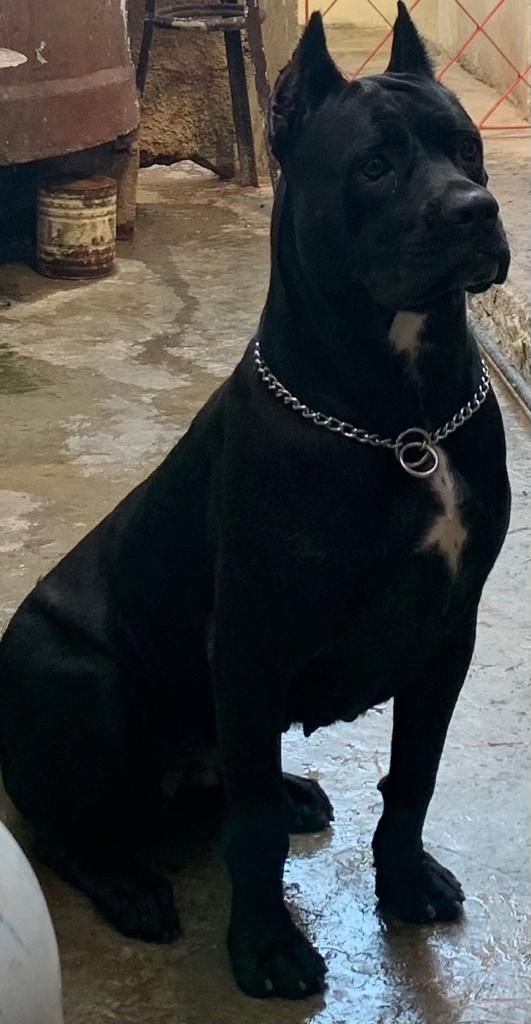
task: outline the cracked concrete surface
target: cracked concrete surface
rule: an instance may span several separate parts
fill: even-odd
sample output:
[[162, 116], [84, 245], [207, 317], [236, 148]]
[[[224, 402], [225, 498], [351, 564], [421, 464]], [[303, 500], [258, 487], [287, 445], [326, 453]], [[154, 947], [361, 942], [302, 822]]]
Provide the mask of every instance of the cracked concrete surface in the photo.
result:
[[[375, 784], [387, 768], [392, 708], [377, 708], [356, 723], [322, 730], [307, 740], [296, 730], [284, 740], [286, 768], [316, 775], [331, 795], [337, 813], [333, 829], [325, 835], [293, 838], [286, 876], [288, 901], [328, 960], [328, 990], [323, 999], [299, 1004], [254, 1002], [237, 993], [224, 949], [228, 891], [219, 838], [182, 835], [171, 852], [184, 937], [173, 946], [157, 947], [123, 939], [101, 922], [83, 897], [37, 866], [57, 931], [61, 951], [67, 1024], [501, 1024], [527, 1024], [530, 1014], [528, 803], [528, 691], [531, 662], [528, 618], [530, 602], [529, 495], [531, 476], [531, 428], [497, 383], [507, 429], [514, 504], [509, 537], [484, 594], [475, 661], [453, 721], [426, 830], [427, 846], [462, 879], [468, 896], [463, 924], [419, 928], [382, 921], [375, 908], [370, 842], [381, 806]], [[44, 280], [22, 265], [3, 268], [0, 314], [0, 625], [4, 624], [33, 583], [163, 457], [204, 399], [234, 365], [255, 326], [267, 286], [269, 193], [241, 190], [188, 167], [143, 171], [136, 240], [122, 247], [116, 276], [98, 283], [80, 285]], [[25, 828], [6, 805], [4, 817], [26, 844]]]

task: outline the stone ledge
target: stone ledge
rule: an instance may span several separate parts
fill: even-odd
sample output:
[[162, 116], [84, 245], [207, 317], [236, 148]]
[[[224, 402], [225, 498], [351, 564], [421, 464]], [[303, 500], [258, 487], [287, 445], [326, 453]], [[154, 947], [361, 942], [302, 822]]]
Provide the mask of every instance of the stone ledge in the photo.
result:
[[531, 384], [531, 348], [529, 340], [529, 306], [525, 295], [510, 281], [501, 287], [491, 289], [486, 293], [469, 297], [469, 306], [471, 311], [487, 331], [514, 368], [521, 374], [525, 381]]

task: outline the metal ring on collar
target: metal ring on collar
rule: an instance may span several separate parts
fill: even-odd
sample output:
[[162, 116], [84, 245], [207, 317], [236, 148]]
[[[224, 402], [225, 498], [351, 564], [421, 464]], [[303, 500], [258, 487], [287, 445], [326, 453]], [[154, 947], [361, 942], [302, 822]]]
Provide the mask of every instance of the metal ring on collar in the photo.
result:
[[[426, 477], [432, 475], [439, 466], [439, 456], [433, 445], [431, 435], [421, 428], [408, 428], [397, 437], [395, 453], [398, 460], [403, 469], [411, 475], [417, 477]], [[414, 460], [407, 458], [408, 453], [415, 453], [418, 457]]]

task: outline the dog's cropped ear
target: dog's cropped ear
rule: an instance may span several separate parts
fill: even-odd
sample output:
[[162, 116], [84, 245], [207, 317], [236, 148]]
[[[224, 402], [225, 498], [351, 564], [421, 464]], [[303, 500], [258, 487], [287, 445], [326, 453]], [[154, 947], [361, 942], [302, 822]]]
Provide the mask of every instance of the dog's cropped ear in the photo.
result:
[[427, 76], [433, 79], [433, 67], [425, 46], [413, 22], [405, 5], [402, 0], [398, 0], [398, 14], [394, 26], [392, 47], [390, 61], [386, 71], [396, 73], [406, 73]]
[[294, 142], [301, 125], [323, 102], [328, 95], [339, 92], [345, 85], [345, 79], [328, 53], [321, 14], [314, 11], [289, 64], [280, 72], [270, 100], [269, 136], [272, 152], [280, 163]]

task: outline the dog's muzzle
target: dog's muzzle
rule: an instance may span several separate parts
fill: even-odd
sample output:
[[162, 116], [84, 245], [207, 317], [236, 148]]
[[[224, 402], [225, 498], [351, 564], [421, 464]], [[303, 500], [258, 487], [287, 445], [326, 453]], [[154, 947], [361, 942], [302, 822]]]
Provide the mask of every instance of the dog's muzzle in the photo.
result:
[[502, 283], [507, 275], [510, 259], [506, 238], [499, 216], [499, 206], [493, 195], [484, 187], [468, 180], [448, 184], [441, 196], [427, 202], [424, 211], [424, 224], [435, 245], [440, 244], [441, 257], [447, 251], [451, 265], [455, 268], [456, 277], [467, 290], [476, 292], [484, 290], [494, 283]]

